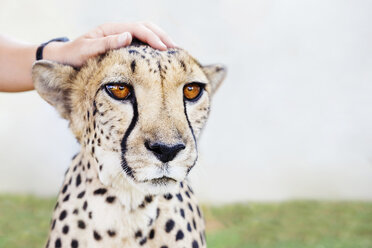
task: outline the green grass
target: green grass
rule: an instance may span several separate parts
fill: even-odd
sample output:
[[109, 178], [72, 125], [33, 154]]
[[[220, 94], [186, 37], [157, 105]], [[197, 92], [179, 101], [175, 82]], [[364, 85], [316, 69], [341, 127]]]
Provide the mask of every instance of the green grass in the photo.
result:
[[[301, 201], [297, 202], [273, 203], [252, 203], [241, 205], [231, 205], [219, 207], [204, 207], [204, 211], [207, 222], [207, 239], [209, 247], [216, 248], [268, 248], [347, 248], [372, 247], [372, 203], [348, 202], [322, 202]], [[49, 221], [54, 205], [55, 199], [44, 199], [27, 196], [17, 196], [1, 195], [0, 200], [0, 247], [14, 248], [18, 247], [37, 248], [42, 247], [46, 239], [49, 226]]]
[[49, 223], [56, 199], [44, 199], [27, 196], [18, 196], [0, 195], [0, 247], [3, 248], [22, 248], [20, 247], [38, 248], [42, 247], [46, 241], [49, 228]]
[[296, 248], [300, 247], [313, 248], [345, 248], [372, 247], [372, 203], [344, 202], [291, 202], [272, 204], [263, 204], [253, 203], [245, 205], [236, 205], [221, 207], [206, 208], [205, 213], [209, 221], [218, 221], [217, 228], [210, 227], [208, 233], [208, 244], [214, 248], [254, 248], [258, 247], [263, 248]]

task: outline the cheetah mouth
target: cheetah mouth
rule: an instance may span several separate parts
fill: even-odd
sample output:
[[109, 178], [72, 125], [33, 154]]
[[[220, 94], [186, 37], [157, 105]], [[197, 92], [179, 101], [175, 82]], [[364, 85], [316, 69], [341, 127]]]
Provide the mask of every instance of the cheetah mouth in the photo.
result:
[[164, 177], [156, 178], [152, 179], [147, 182], [149, 182], [154, 185], [160, 186], [161, 185], [166, 185], [170, 183], [174, 183], [178, 182], [174, 179], [169, 177], [163, 176]]

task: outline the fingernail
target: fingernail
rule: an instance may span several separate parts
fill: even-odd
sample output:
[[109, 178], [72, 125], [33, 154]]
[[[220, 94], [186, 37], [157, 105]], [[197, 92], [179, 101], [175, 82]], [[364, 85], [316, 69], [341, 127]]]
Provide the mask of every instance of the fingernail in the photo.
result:
[[119, 45], [123, 45], [127, 43], [126, 42], [129, 36], [129, 33], [127, 32], [124, 33], [119, 35], [118, 40]]
[[167, 47], [163, 42], [159, 40], [158, 44], [165, 50], [167, 49]]

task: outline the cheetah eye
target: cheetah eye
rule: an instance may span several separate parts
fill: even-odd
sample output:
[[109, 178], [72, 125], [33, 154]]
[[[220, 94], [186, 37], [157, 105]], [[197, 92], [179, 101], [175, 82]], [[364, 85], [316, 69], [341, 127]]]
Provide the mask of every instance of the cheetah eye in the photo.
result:
[[125, 100], [129, 98], [131, 94], [130, 86], [124, 83], [110, 83], [105, 86], [106, 90], [109, 94], [109, 95], [115, 99], [120, 100]]
[[194, 82], [192, 83], [186, 84], [183, 89], [184, 98], [189, 101], [194, 101], [198, 100], [200, 96], [201, 96], [204, 89], [204, 84], [200, 83], [196, 83]]

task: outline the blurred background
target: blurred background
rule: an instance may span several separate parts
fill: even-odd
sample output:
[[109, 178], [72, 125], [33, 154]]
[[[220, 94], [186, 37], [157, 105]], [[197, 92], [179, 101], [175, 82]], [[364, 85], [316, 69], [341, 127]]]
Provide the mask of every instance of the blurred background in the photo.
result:
[[[80, 0], [50, 1], [0, 0], [0, 32], [33, 43], [40, 43], [55, 37], [66, 36], [73, 39], [100, 24], [112, 21], [133, 21], [144, 20], [154, 22], [167, 31], [176, 42], [187, 50], [204, 64], [220, 62], [226, 64], [229, 70], [226, 80], [213, 100], [212, 113], [201, 139], [201, 159], [192, 172], [192, 181], [200, 200], [207, 204], [215, 204], [243, 202], [278, 202], [290, 200], [344, 200], [372, 201], [372, 0], [306, 0], [298, 1], [278, 0], [154, 1], [116, 1]], [[58, 192], [64, 173], [73, 156], [80, 148], [68, 129], [68, 123], [60, 118], [56, 112], [34, 92], [12, 94], [0, 93], [0, 193], [32, 194], [39, 196], [54, 196]], [[372, 211], [366, 215], [372, 223]], [[367, 233], [372, 235], [372, 229], [370, 224]]]
[[[169, 33], [178, 44], [188, 50], [204, 64], [220, 62], [226, 64], [229, 69], [228, 77], [214, 98], [211, 116], [201, 140], [201, 159], [192, 174], [194, 183], [200, 198], [213, 203], [253, 200], [266, 201], [296, 199], [349, 199], [372, 200], [372, 1], [329, 1], [279, 1], [263, 0], [179, 1], [22, 1], [0, 0], [0, 32], [33, 43], [41, 43], [54, 37], [67, 36], [73, 39], [100, 24], [111, 21], [127, 21], [148, 20], [156, 23]], [[57, 193], [62, 181], [63, 174], [79, 147], [68, 129], [67, 122], [61, 119], [56, 112], [34, 92], [13, 94], [0, 93], [0, 191], [34, 193], [40, 195], [53, 195]]]

